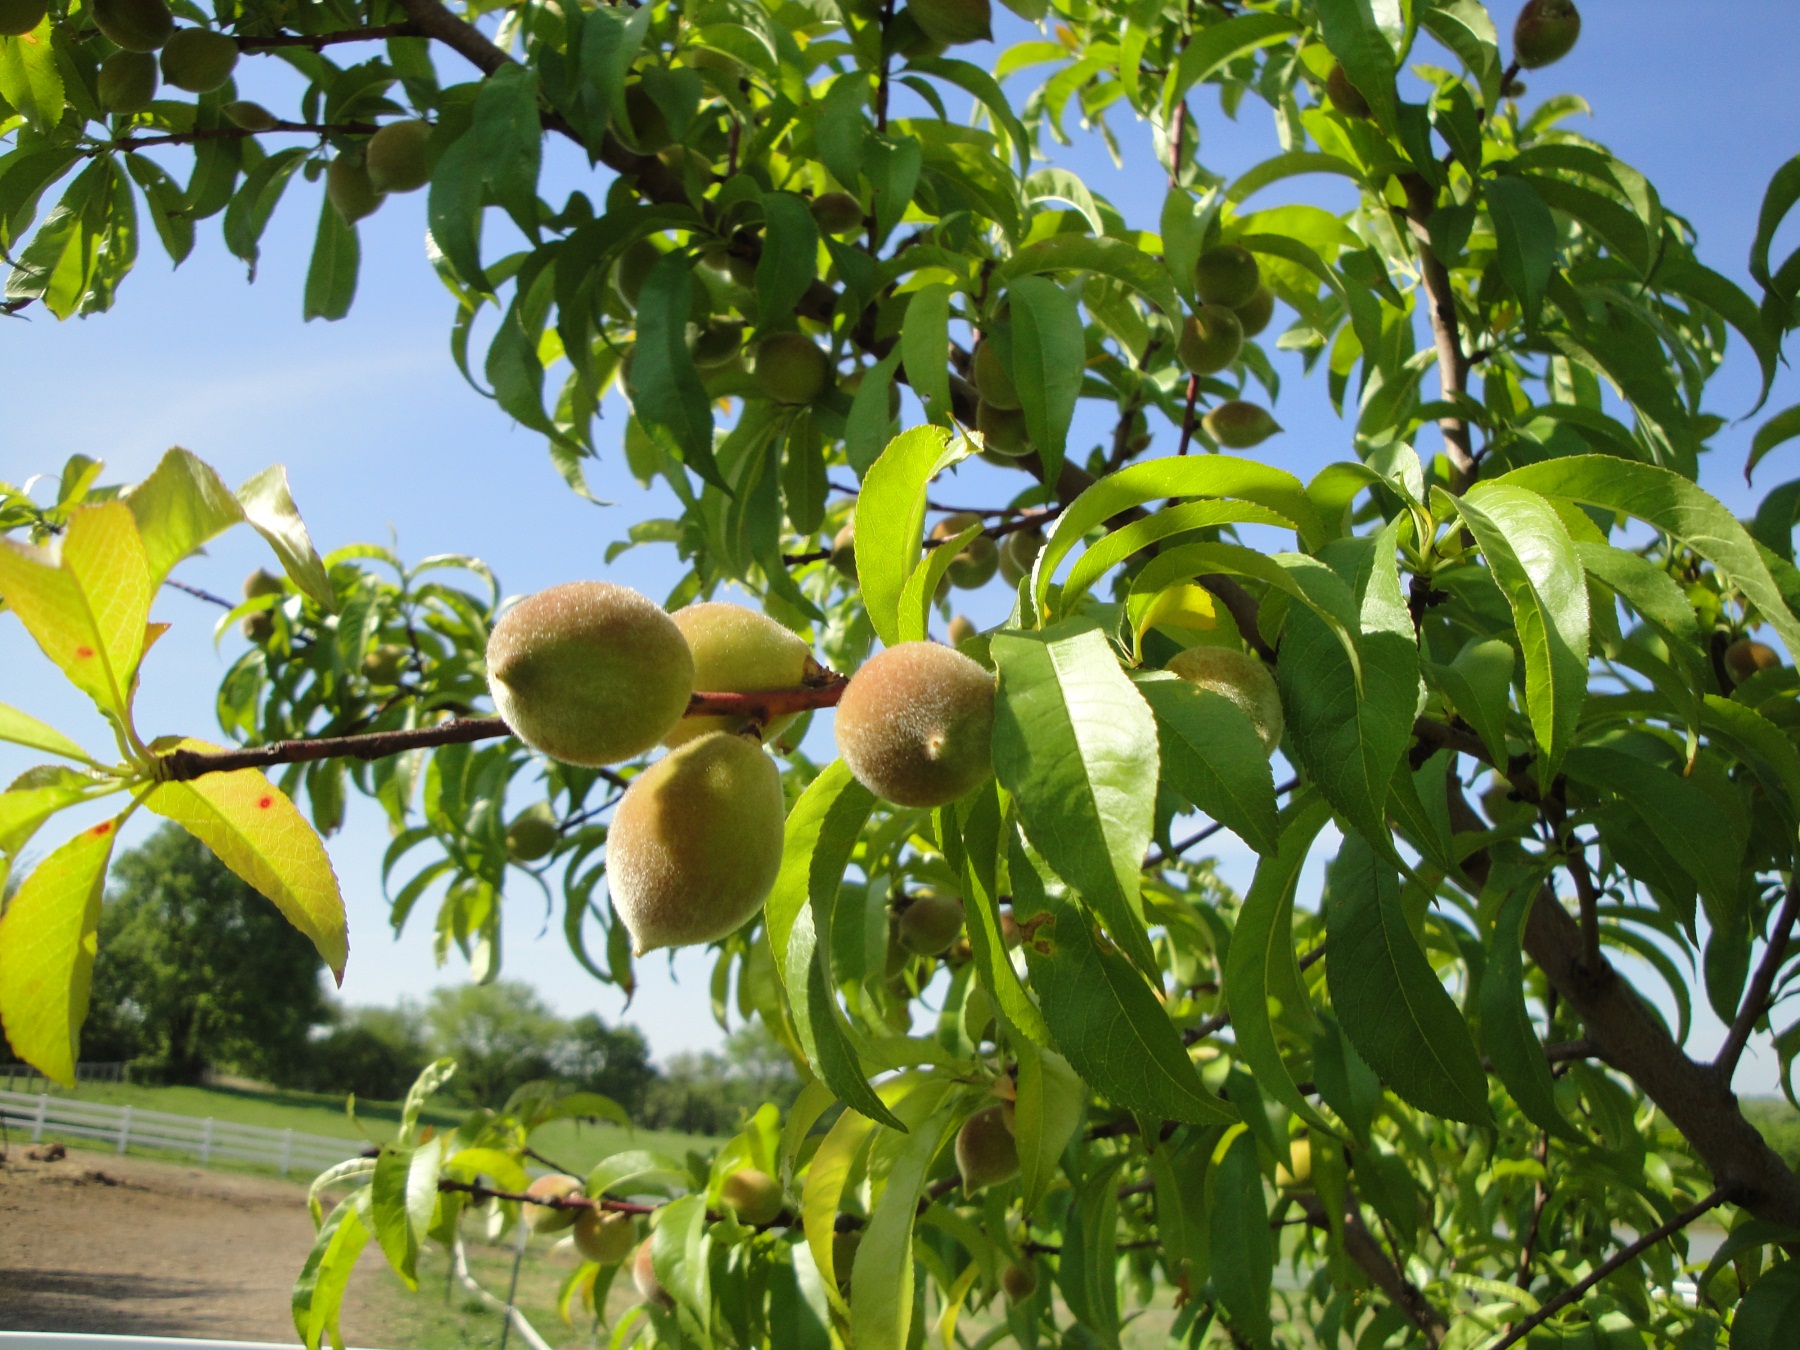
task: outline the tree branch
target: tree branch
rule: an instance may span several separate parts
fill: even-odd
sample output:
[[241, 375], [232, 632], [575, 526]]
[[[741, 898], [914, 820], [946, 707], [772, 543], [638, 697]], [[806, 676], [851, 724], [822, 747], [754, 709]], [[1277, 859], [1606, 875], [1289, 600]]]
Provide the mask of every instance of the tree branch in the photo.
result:
[[1503, 1350], [1517, 1343], [1557, 1312], [1575, 1302], [1607, 1277], [1732, 1197], [1727, 1187], [1720, 1188], [1664, 1224], [1640, 1237], [1600, 1265], [1587, 1276], [1512, 1328], [1502, 1339], [1489, 1346], [1485, 1350]]
[[[1448, 268], [1438, 258], [1431, 244], [1428, 222], [1436, 207], [1436, 192], [1417, 174], [1404, 174], [1400, 178], [1408, 199], [1407, 218], [1420, 254], [1421, 283], [1426, 291], [1436, 350], [1442, 397], [1449, 403], [1467, 392], [1469, 361], [1463, 350], [1454, 291]], [[1458, 495], [1475, 481], [1479, 466], [1473, 452], [1468, 423], [1459, 417], [1444, 417], [1438, 423], [1455, 476], [1449, 490]]]
[[1791, 876], [1785, 897], [1770, 934], [1763, 958], [1750, 983], [1724, 1044], [1712, 1066], [1723, 1084], [1728, 1088], [1755, 1025], [1768, 1011], [1770, 995], [1789, 946], [1796, 920], [1800, 918], [1800, 872]]
[[[1441, 1346], [1449, 1326], [1448, 1320], [1391, 1259], [1363, 1220], [1353, 1194], [1347, 1191], [1343, 1219], [1345, 1252], [1419, 1331], [1431, 1347]], [[1322, 1203], [1316, 1194], [1300, 1196], [1298, 1200], [1311, 1226], [1329, 1231], [1330, 1225]]]
[[422, 37], [427, 35], [416, 23], [402, 22], [378, 26], [338, 30], [317, 34], [279, 34], [268, 36], [253, 36], [233, 35], [239, 49], [246, 52], [293, 47], [306, 47], [316, 51], [326, 46], [365, 41], [379, 41], [397, 37]]
[[239, 140], [276, 132], [315, 135], [371, 135], [380, 128], [375, 123], [355, 122], [332, 124], [299, 123], [279, 120], [268, 127], [254, 130], [233, 126], [197, 129], [192, 131], [151, 136], [133, 137], [99, 143], [83, 149], [80, 153], [90, 156], [121, 150], [128, 151], [151, 146], [189, 144], [208, 141]]

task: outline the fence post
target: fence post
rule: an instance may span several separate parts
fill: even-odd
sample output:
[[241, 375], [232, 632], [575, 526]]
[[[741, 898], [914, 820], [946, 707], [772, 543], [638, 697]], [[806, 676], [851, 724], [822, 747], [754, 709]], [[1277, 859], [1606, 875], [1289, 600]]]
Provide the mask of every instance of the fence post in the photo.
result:
[[214, 1122], [213, 1118], [207, 1117], [204, 1122], [199, 1154], [199, 1162], [201, 1166], [206, 1166], [209, 1160]]
[[48, 1093], [39, 1095], [33, 1126], [32, 1139], [33, 1143], [41, 1142], [47, 1111]]
[[132, 1106], [128, 1104], [123, 1108], [120, 1123], [117, 1146], [117, 1152], [118, 1156], [124, 1156], [127, 1152], [132, 1114]]
[[294, 1131], [290, 1128], [284, 1131], [280, 1153], [279, 1174], [285, 1178], [289, 1171]]

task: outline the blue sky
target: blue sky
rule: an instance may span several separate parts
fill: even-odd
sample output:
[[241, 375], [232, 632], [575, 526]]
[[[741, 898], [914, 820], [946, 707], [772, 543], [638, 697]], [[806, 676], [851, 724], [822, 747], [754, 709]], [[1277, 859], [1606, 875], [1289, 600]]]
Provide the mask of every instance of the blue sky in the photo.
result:
[[[392, 539], [407, 558], [461, 551], [485, 558], [514, 595], [572, 578], [605, 576], [662, 597], [680, 574], [669, 549], [639, 548], [606, 569], [603, 550], [635, 520], [670, 513], [667, 493], [642, 493], [615, 452], [623, 410], [609, 403], [589, 483], [611, 508], [580, 501], [563, 486], [536, 435], [518, 428], [464, 383], [448, 355], [451, 302], [424, 259], [424, 193], [392, 199], [361, 227], [363, 265], [355, 307], [339, 324], [300, 323], [301, 291], [321, 189], [296, 180], [269, 229], [255, 285], [218, 241], [218, 220], [202, 223], [194, 256], [176, 273], [150, 239], [112, 314], [59, 325], [40, 311], [0, 326], [6, 413], [0, 435], [0, 477], [16, 482], [80, 452], [107, 460], [110, 480], [138, 479], [169, 445], [183, 444], [236, 483], [275, 460], [288, 465], [297, 499], [321, 548]], [[1582, 43], [1567, 61], [1531, 76], [1527, 105], [1548, 94], [1581, 91], [1594, 113], [1572, 123], [1648, 173], [1668, 207], [1695, 222], [1708, 263], [1748, 287], [1746, 260], [1761, 194], [1772, 172], [1800, 148], [1791, 78], [1800, 47], [1800, 6], [1781, 0], [1703, 6], [1690, 0], [1586, 0]], [[392, 941], [377, 875], [387, 833], [376, 812], [361, 804], [329, 846], [350, 906], [352, 953], [343, 996], [375, 1004], [465, 978], [461, 965], [433, 966], [428, 913]], [[145, 732], [216, 733], [212, 694], [241, 641], [234, 633], [214, 652], [211, 607], [165, 591], [154, 616], [176, 625], [147, 664], [139, 709]], [[516, 887], [506, 921], [506, 974], [531, 980], [559, 1010], [620, 1017], [622, 996], [580, 972], [528, 886]], [[717, 1043], [704, 992], [711, 961], [698, 953], [644, 962], [641, 989], [629, 1013], [660, 1055]], [[1128, 156], [1121, 170], [1092, 139], [1054, 152], [1137, 225], [1154, 229], [1163, 185], [1143, 132], [1123, 112], [1114, 119]], [[1347, 454], [1348, 431], [1331, 412], [1321, 380], [1302, 380], [1296, 360], [1281, 358], [1285, 386], [1275, 412], [1289, 431], [1262, 451], [1303, 476]], [[0, 698], [106, 744], [97, 716], [54, 673], [11, 618], [0, 618]], [[1201, 95], [1196, 118], [1208, 167], [1232, 174], [1277, 151], [1262, 105], [1247, 100], [1236, 124]], [[234, 593], [244, 573], [270, 560], [254, 536], [241, 531], [179, 569], [179, 578], [221, 593]], [[1755, 422], [1721, 431], [1704, 482], [1741, 513], [1753, 505], [1739, 472]], [[1735, 420], [1754, 402], [1754, 364], [1736, 338], [1710, 409]], [[597, 200], [605, 189], [572, 154], [550, 147], [546, 196], [583, 184]], [[1272, 188], [1255, 206], [1301, 199], [1346, 206], [1315, 178]], [[291, 116], [293, 96], [263, 70], [246, 74], [246, 93]], [[975, 464], [956, 497], [1016, 490], [1018, 478]], [[998, 585], [961, 602], [985, 626], [1006, 613]], [[1251, 854], [1226, 835], [1218, 854], [1229, 878], [1247, 883]], [[1769, 1091], [1775, 1066], [1748, 1063], [1739, 1086]], [[1800, 401], [1800, 381], [1784, 370], [1770, 408]], [[1764, 489], [1794, 474], [1779, 450], [1758, 479]], [[1079, 426], [1071, 448], [1083, 450], [1105, 431], [1102, 418]], [[27, 756], [0, 748], [0, 781], [29, 764]], [[1504, 28], [1517, 5], [1493, 6]], [[1009, 40], [1029, 31], [1009, 20]]]

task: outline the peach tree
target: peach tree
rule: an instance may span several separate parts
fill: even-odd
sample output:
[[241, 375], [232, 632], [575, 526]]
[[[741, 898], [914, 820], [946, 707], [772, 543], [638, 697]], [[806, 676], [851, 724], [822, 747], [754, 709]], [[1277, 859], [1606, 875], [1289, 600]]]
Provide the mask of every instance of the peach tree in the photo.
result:
[[[432, 265], [455, 297], [454, 358], [585, 493], [584, 461], [602, 453], [673, 492], [680, 515], [636, 524], [611, 547], [671, 546], [682, 570], [661, 605], [591, 581], [511, 607], [478, 560], [313, 548], [278, 467], [233, 491], [185, 451], [123, 489], [77, 457], [55, 487], [0, 497], [0, 597], [116, 734], [103, 751], [1, 705], [0, 736], [48, 756], [0, 795], [3, 865], [46, 839], [0, 915], [0, 1017], [15, 1051], [57, 1078], [73, 1074], [106, 866], [120, 823], [142, 810], [178, 821], [267, 896], [342, 970], [344, 910], [323, 844], [355, 793], [385, 812], [394, 925], [434, 899], [436, 947], [492, 977], [508, 895], [550, 895], [593, 977], [631, 989], [634, 955], [674, 943], [710, 945], [719, 1014], [763, 1021], [806, 1072], [797, 1102], [759, 1111], [707, 1158], [627, 1151], [573, 1177], [531, 1147], [545, 1121], [622, 1114], [605, 1099], [534, 1088], [435, 1135], [417, 1111], [453, 1066], [426, 1073], [391, 1144], [318, 1179], [318, 1241], [293, 1295], [307, 1345], [336, 1338], [344, 1282], [370, 1239], [410, 1283], [423, 1249], [468, 1231], [572, 1233], [565, 1314], [609, 1318], [613, 1346], [1117, 1346], [1141, 1318], [1172, 1344], [1778, 1347], [1800, 1335], [1800, 1179], [1744, 1117], [1731, 1082], [1752, 1041], [1790, 1063], [1800, 801], [1800, 581], [1791, 544], [1800, 480], [1773, 489], [1745, 523], [1696, 483], [1722, 419], [1706, 394], [1731, 342], [1752, 354], [1767, 399], [1800, 293], [1800, 259], [1772, 247], [1800, 192], [1796, 159], [1765, 190], [1746, 291], [1702, 261], [1694, 231], [1639, 171], [1566, 125], [1579, 99], [1526, 94], [1580, 33], [1569, 0], [1496, 16], [1477, 0], [1006, 0], [705, 0], [627, 5], [0, 0], [0, 222], [9, 309], [89, 316], [111, 307], [148, 231], [180, 263], [209, 217], [247, 263], [296, 180], [324, 181], [303, 312], [339, 318], [355, 295], [359, 218], [422, 190]], [[250, 640], [218, 693], [226, 745], [140, 738], [132, 711], [158, 586], [209, 538], [248, 523], [279, 559], [225, 614]], [[1337, 460], [1305, 482], [1281, 466], [1277, 353], [1342, 414]], [[1149, 231], [1053, 161], [1073, 116], [1163, 192]], [[1205, 118], [1269, 116], [1269, 158], [1228, 180], [1199, 153]], [[1003, 624], [933, 643], [947, 587], [987, 585], [998, 571], [1011, 599]], [[1260, 858], [1242, 896], [1193, 851], [1224, 829]], [[1331, 175], [1356, 198], [1346, 212], [1258, 196], [1298, 175]], [[553, 200], [542, 172], [546, 140], [573, 142], [589, 169]], [[249, 57], [278, 68], [279, 110], [238, 96]], [[1761, 421], [1747, 472], [1800, 429], [1792, 408]], [[1696, 998], [1729, 1029], [1715, 1056], [1689, 1052]], [[101, 800], [119, 809], [61, 843], [48, 821]], [[1690, 1260], [1688, 1227], [1703, 1216], [1726, 1232], [1710, 1260]], [[763, 607], [726, 613], [710, 598], [731, 585]]]

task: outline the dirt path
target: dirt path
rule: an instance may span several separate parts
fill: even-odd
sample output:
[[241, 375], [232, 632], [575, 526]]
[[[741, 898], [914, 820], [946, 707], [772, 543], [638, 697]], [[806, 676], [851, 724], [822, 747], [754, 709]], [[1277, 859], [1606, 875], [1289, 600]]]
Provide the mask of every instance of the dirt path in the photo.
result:
[[[301, 1183], [77, 1150], [58, 1162], [32, 1162], [16, 1144], [0, 1171], [0, 1329], [116, 1333], [295, 1342], [288, 1304], [291, 1286], [313, 1242]], [[386, 1291], [378, 1287], [381, 1269], [359, 1269], [347, 1299], [343, 1321], [346, 1337], [357, 1344], [380, 1344]]]

